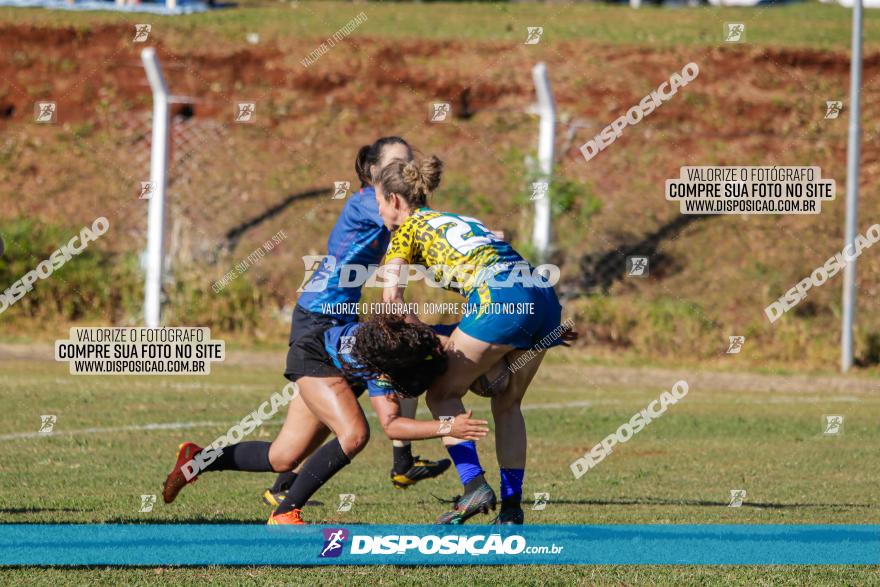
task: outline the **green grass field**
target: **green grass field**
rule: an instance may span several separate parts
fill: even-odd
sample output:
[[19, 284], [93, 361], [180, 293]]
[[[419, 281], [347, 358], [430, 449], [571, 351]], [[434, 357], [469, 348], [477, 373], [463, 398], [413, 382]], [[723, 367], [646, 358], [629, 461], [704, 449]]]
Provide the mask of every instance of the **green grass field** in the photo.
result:
[[[524, 491], [550, 493], [546, 511], [526, 511], [528, 524], [880, 524], [876, 469], [880, 464], [880, 373], [875, 367], [857, 376], [829, 376], [828, 349], [837, 349], [837, 298], [818, 307], [833, 320], [834, 330], [791, 315], [776, 332], [789, 328], [787, 337], [759, 339], [752, 320], [765, 326], [759, 300], [792, 285], [783, 270], [797, 272], [823, 260], [835, 249], [801, 252], [796, 263], [754, 258], [753, 242], [767, 243], [768, 252], [797, 246], [792, 241], [751, 241], [747, 223], [736, 224], [737, 245], [726, 223], [704, 224], [704, 240], [682, 240], [668, 250], [691, 272], [665, 283], [657, 305], [646, 289], [615, 290], [580, 321], [587, 329], [599, 326], [611, 342], [551, 353], [525, 399], [530, 455]], [[672, 56], [704, 54], [722, 66], [740, 55], [766, 74], [742, 84], [746, 72], [731, 67], [729, 86], [707, 76], [693, 111], [710, 108], [732, 122], [772, 121], [812, 106], [790, 96], [836, 97], [847, 87], [834, 65], [849, 48], [851, 11], [815, 2], [761, 9], [655, 9], [598, 4], [277, 2], [244, 0], [239, 8], [181, 17], [0, 8], [0, 26], [86, 28], [150, 21], [161, 48], [185, 57], [285, 51], [295, 68], [303, 48], [315, 46], [363, 10], [369, 19], [352, 34], [352, 41], [409, 43], [411, 54], [406, 56], [415, 73], [461, 58], [459, 78], [469, 83], [485, 70], [500, 79], [510, 74], [503, 62], [484, 61], [508, 45], [520, 52], [526, 26], [544, 26], [540, 49], [560, 72], [559, 89], [592, 83], [590, 75], [639, 64], [609, 59], [609, 51], [649, 56], [653, 48]], [[9, 313], [0, 322], [0, 523], [264, 523], [270, 511], [259, 500], [273, 475], [248, 473], [208, 473], [169, 507], [159, 501], [151, 513], [139, 513], [141, 494], [157, 494], [183, 439], [207, 444], [268, 398], [285, 383], [281, 375], [285, 349], [252, 347], [283, 341], [272, 334], [237, 333], [217, 337], [251, 346], [232, 345], [229, 360], [206, 377], [81, 377], [45, 357], [53, 339], [66, 337], [68, 321], [40, 316], [13, 328]], [[878, 567], [530, 566], [530, 567], [229, 567], [166, 568], [0, 568], [0, 585], [880, 585]], [[431, 494], [448, 498], [460, 489], [454, 471], [406, 491], [393, 490], [387, 478], [391, 447], [372, 417], [374, 436], [366, 450], [315, 497], [327, 505], [307, 510], [310, 522], [363, 523], [430, 523], [445, 508]], [[29, 184], [17, 190], [40, 196], [26, 213], [48, 223], [45, 208], [60, 203], [102, 201], [124, 191], [118, 177], [78, 193], [70, 180], [92, 172], [78, 159], [76, 169], [42, 166], [54, 153], [79, 154], [83, 162], [93, 145], [116, 149], [100, 126], [91, 143], [20, 132], [33, 146], [34, 161], [38, 160], [40, 178], [62, 178], [57, 189]], [[682, 378], [690, 384], [690, 394], [599, 465], [576, 481], [568, 465]], [[626, 194], [654, 194], [649, 182], [608, 187], [597, 179], [597, 191], [607, 204], [594, 229], [612, 227], [612, 233], [654, 230], [650, 222], [632, 228]], [[731, 150], [735, 140], [710, 136], [718, 130], [706, 115], [700, 129], [710, 137], [691, 147], [695, 159], [756, 158], [795, 143], [748, 143]], [[323, 242], [335, 214], [316, 219], [296, 208], [286, 220], [309, 244]], [[266, 203], [303, 186], [319, 185], [324, 170], [293, 179], [297, 168], [279, 162], [279, 178]], [[865, 332], [874, 332], [870, 258], [860, 264], [861, 318]], [[322, 118], [278, 136], [292, 142], [344, 132]], [[880, 48], [880, 11], [865, 11], [865, 47], [870, 69]], [[710, 331], [701, 329], [702, 308], [754, 309], [754, 317], [719, 318]], [[810, 146], [800, 163], [815, 163], [823, 150], [843, 135], [809, 135], [797, 147]], [[725, 47], [720, 41], [725, 21], [747, 23], [748, 44], [743, 47]], [[0, 164], [8, 169], [9, 186], [38, 168], [0, 152]], [[717, 347], [734, 331], [749, 335], [749, 345], [742, 355], [725, 356]], [[504, 135], [483, 114], [462, 128], [493, 140]], [[482, 459], [492, 485], [499, 483], [491, 437], [480, 444]], [[839, 413], [845, 417], [844, 435], [822, 436], [822, 415]], [[10, 74], [26, 76], [30, 61], [54, 60], [31, 48], [8, 61], [25, 64]], [[418, 444], [416, 452], [430, 458], [444, 457], [439, 440]], [[64, 79], [71, 90], [91, 78], [92, 63]], [[53, 435], [37, 435], [43, 413], [58, 416]], [[352, 512], [337, 513], [338, 493], [358, 496]], [[637, 151], [631, 169], [650, 168], [656, 153]], [[726, 507], [732, 488], [749, 492], [743, 508]], [[249, 439], [272, 440], [281, 419], [260, 428]], [[489, 416], [487, 401], [472, 395], [465, 398], [478, 415]], [[297, 279], [289, 279], [291, 263], [275, 261], [284, 273], [285, 301]], [[876, 182], [867, 185], [861, 206], [866, 223]], [[767, 360], [783, 343], [797, 359]], [[674, 297], [689, 287], [702, 294], [696, 303]], [[865, 107], [870, 110], [876, 77], [866, 79]], [[268, 143], [242, 143], [256, 153], [270, 152]], [[638, 208], [638, 218], [663, 218], [649, 207]], [[244, 38], [257, 31], [264, 47], [251, 47]], [[768, 234], [779, 234], [779, 226], [752, 222]], [[346, 55], [342, 50], [320, 63], [323, 69]], [[709, 268], [719, 264], [731, 272], [716, 279]], [[587, 229], [567, 236], [572, 241], [588, 241]], [[436, 44], [416, 51], [415, 41], [426, 38]], [[252, 211], [238, 199], [225, 209]], [[306, 245], [290, 245], [291, 258], [297, 258]], [[50, 44], [53, 30], [33, 32]], [[26, 88], [37, 97], [45, 79]], [[620, 323], [633, 341], [620, 343]], [[865, 169], [873, 169], [867, 137]], [[642, 77], [627, 87], [651, 88]], [[84, 283], [101, 281], [86, 268]], [[241, 191], [230, 177], [224, 192]], [[730, 94], [732, 109], [716, 98]], [[792, 128], [813, 128], [797, 118]], [[438, 134], [434, 144], [455, 144]], [[348, 116], [359, 111], [342, 100]], [[688, 251], [711, 251], [711, 256], [693, 255]]]
[[[544, 26], [543, 44], [577, 39], [612, 44], [636, 44], [663, 47], [683, 45], [717, 45], [725, 22], [746, 22], [750, 44], [846, 50], [849, 46], [852, 13], [840, 6], [809, 3], [763, 8], [711, 8], [672, 9], [646, 6], [637, 12], [624, 5], [544, 3], [529, 4], [442, 2], [420, 3], [256, 2], [246, 0], [240, 3], [245, 9], [219, 10], [207, 14], [173, 17], [149, 16], [155, 32], [183, 47], [196, 48], [223, 41], [225, 45], [244, 44], [247, 32], [258, 31], [264, 40], [276, 42], [297, 38], [322, 38], [332, 34], [359, 13], [364, 12], [368, 18], [354, 33], [354, 37], [409, 38], [507, 41], [521, 38], [526, 26]], [[143, 16], [104, 12], [73, 12], [0, 8], [0, 23], [87, 28], [103, 24], [145, 21]], [[870, 10], [865, 12], [865, 47], [868, 52], [880, 46], [880, 14]]]
[[[525, 399], [531, 446], [524, 494], [547, 491], [552, 501], [544, 512], [527, 512], [527, 522], [551, 524], [698, 523], [878, 523], [876, 481], [879, 403], [870, 380], [792, 377], [593, 366], [571, 351], [554, 351]], [[138, 513], [141, 494], [159, 494], [179, 442], [188, 439], [204, 443], [214, 439], [284, 384], [277, 372], [282, 351], [267, 353], [234, 353], [207, 378], [85, 377], [68, 375], [66, 366], [37, 360], [3, 360], [0, 394], [0, 518], [5, 523], [261, 523], [269, 513], [258, 497], [273, 477], [265, 474], [208, 473], [169, 507], [159, 502], [152, 513]], [[14, 569], [5, 571], [0, 581], [54, 584], [115, 583], [196, 583], [208, 579], [231, 584], [361, 584], [383, 578], [387, 584], [490, 584], [504, 582], [610, 584], [867, 584], [880, 582], [877, 568], [585, 567], [482, 568], [473, 572], [452, 568], [210, 568], [156, 569]], [[405, 491], [393, 490], [387, 478], [390, 456], [389, 443], [374, 424], [374, 436], [365, 452], [316, 496], [327, 504], [307, 511], [309, 521], [351, 523], [427, 523], [444, 508], [430, 494], [449, 497], [459, 488], [453, 472]], [[690, 383], [688, 396], [578, 481], [573, 478], [568, 464], [681, 378]], [[845, 415], [844, 435], [832, 438], [821, 435], [822, 414]], [[481, 442], [481, 454], [491, 482], [497, 485], [493, 440]], [[35, 437], [41, 414], [55, 414], [58, 418], [53, 436]], [[417, 452], [435, 459], [444, 456], [439, 441], [420, 443]], [[339, 493], [358, 495], [352, 512], [335, 512]], [[726, 508], [731, 488], [748, 490], [744, 507]], [[278, 422], [259, 428], [250, 438], [272, 439]], [[489, 415], [485, 399], [467, 396], [477, 413]], [[159, 423], [181, 429], [144, 429]]]

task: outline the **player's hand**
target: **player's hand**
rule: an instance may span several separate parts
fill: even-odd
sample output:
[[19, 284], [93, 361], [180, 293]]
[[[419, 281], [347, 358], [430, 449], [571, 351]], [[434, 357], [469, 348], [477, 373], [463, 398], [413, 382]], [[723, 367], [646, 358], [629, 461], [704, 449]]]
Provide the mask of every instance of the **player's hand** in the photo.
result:
[[487, 420], [482, 420], [472, 419], [472, 410], [469, 410], [465, 413], [455, 416], [449, 436], [465, 440], [478, 440], [486, 436], [489, 431]]
[[502, 230], [490, 230], [490, 231], [494, 236], [503, 241], [504, 240], [506, 235], [504, 231]]

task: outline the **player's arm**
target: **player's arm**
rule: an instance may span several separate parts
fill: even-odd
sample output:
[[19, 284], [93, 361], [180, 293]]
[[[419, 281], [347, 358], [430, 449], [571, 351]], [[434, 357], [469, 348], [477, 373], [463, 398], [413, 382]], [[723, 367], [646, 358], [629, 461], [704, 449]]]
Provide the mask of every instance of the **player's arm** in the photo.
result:
[[[383, 294], [383, 301], [387, 304], [404, 304], [404, 290], [407, 285], [400, 280], [401, 270], [407, 265], [413, 262], [416, 257], [418, 245], [414, 236], [414, 230], [401, 227], [393, 232], [386, 253], [384, 263], [380, 270], [384, 285]], [[414, 314], [407, 314], [405, 319], [409, 322], [421, 322]]]
[[449, 436], [465, 440], [479, 440], [488, 434], [488, 421], [471, 419], [471, 411], [458, 415], [449, 423], [438, 420], [417, 420], [400, 416], [400, 408], [398, 400], [393, 394], [376, 396], [371, 394], [370, 399], [382, 427], [389, 439], [394, 440], [419, 440]]
[[382, 278], [385, 284], [383, 292], [383, 301], [386, 303], [404, 303], [404, 296], [405, 284], [401, 283], [400, 276], [401, 270], [407, 262], [405, 258], [397, 257], [396, 258], [388, 259], [381, 269], [383, 271]]
[[[380, 268], [382, 278], [385, 284], [383, 291], [383, 302], [387, 304], [404, 304], [404, 291], [406, 286], [400, 282], [400, 272], [406, 262], [401, 258], [396, 258], [389, 261]], [[405, 321], [411, 323], [422, 323], [416, 314], [410, 313], [406, 313], [404, 316]]]

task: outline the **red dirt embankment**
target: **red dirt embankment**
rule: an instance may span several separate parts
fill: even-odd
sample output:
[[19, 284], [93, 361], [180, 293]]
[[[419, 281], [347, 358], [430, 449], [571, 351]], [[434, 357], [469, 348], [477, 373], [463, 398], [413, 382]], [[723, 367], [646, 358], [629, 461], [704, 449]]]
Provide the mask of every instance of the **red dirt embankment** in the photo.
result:
[[[648, 48], [611, 46], [582, 41], [512, 46], [502, 42], [397, 40], [351, 36], [306, 68], [301, 64], [321, 39], [289, 39], [278, 45], [211, 43], [175, 53], [159, 41], [156, 45], [173, 94], [193, 98], [191, 106], [174, 105], [185, 121], [177, 124], [169, 202], [175, 234], [170, 248], [176, 260], [204, 262], [230, 231], [296, 195], [346, 179], [357, 187], [351, 164], [358, 147], [383, 134], [402, 134], [424, 152], [440, 154], [447, 168], [435, 205], [478, 217], [513, 234], [516, 244], [527, 242], [530, 218], [522, 157], [535, 148], [537, 123], [525, 110], [535, 100], [530, 68], [538, 59], [547, 62], [560, 115], [558, 175], [578, 182], [578, 191], [554, 221], [565, 292], [578, 292], [585, 253], [597, 257], [640, 240], [679, 217], [678, 206], [663, 198], [664, 180], [677, 176], [682, 165], [816, 165], [837, 182], [837, 200], [825, 203], [821, 216], [716, 217], [691, 224], [659, 244], [658, 264], [648, 280], [614, 282], [604, 324], [594, 315], [595, 344], [612, 341], [639, 347], [699, 348], [701, 334], [685, 331], [676, 338], [648, 336], [680, 321], [709, 319], [719, 342], [734, 333], [764, 334], [767, 349], [785, 328], [800, 341], [780, 353], [792, 357], [812, 343], [834, 344], [839, 282], [810, 293], [809, 314], [822, 331], [798, 330], [800, 317], [786, 316], [783, 326], [768, 327], [762, 308], [841, 248], [847, 115], [825, 120], [825, 101], [847, 99], [849, 59], [845, 53], [745, 46]], [[22, 216], [80, 226], [103, 213], [114, 223], [107, 245], [135, 252], [143, 247], [145, 213], [136, 193], [147, 172], [150, 96], [130, 26], [95, 27], [88, 31], [0, 27], [0, 194], [0, 219]], [[342, 200], [294, 198], [267, 220], [246, 231], [229, 259], [218, 264], [217, 277], [280, 229], [290, 237], [250, 273], [280, 303], [292, 300], [302, 272], [301, 255], [320, 253]], [[699, 64], [700, 76], [588, 163], [577, 148], [690, 61]], [[877, 150], [870, 148], [880, 132], [877, 93], [880, 54], [865, 59], [861, 228], [880, 219]], [[866, 297], [880, 293], [880, 263], [860, 262], [860, 290]], [[57, 101], [58, 125], [33, 124], [34, 101]], [[237, 100], [257, 103], [255, 124], [235, 124], [232, 119]], [[431, 103], [451, 102], [453, 118], [441, 124], [427, 121]], [[880, 330], [880, 316], [867, 307], [860, 317], [863, 328]], [[590, 218], [583, 211], [588, 193], [601, 202], [601, 210]], [[656, 321], [641, 331], [628, 323], [631, 310], [638, 322]]]

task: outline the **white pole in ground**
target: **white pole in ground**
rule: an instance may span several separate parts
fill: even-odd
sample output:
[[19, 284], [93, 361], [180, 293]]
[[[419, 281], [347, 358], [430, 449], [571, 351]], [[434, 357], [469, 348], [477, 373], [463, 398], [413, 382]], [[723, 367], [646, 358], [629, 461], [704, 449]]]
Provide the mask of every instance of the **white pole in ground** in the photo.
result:
[[164, 229], [164, 201], [167, 185], [169, 116], [169, 100], [167, 86], [154, 48], [144, 48], [140, 54], [153, 95], [152, 141], [150, 181], [152, 185], [152, 194], [149, 202], [144, 305], [144, 319], [146, 327], [157, 328], [161, 321], [161, 292], [164, 257], [163, 245]]
[[554, 158], [556, 118], [555, 104], [548, 77], [546, 65], [542, 62], [535, 65], [532, 72], [538, 100], [537, 110], [540, 117], [538, 148], [539, 181], [547, 183], [548, 188], [541, 197], [535, 198], [535, 213], [533, 235], [533, 244], [538, 256], [538, 262], [542, 264], [548, 261], [551, 245], [552, 223], [549, 184], [552, 178]]
[[[862, 73], [862, 34], [863, 28], [862, 19], [863, 13], [862, 0], [854, 0], [853, 7], [850, 104], [848, 129], [847, 192], [845, 239], [845, 247], [850, 251], [855, 238], [856, 230], [858, 202], [860, 145], [860, 92]], [[841, 347], [841, 370], [846, 373], [853, 365], [853, 328], [856, 300], [855, 280], [856, 276], [856, 263], [854, 259], [848, 261], [844, 269], [842, 303], [843, 309]]]

